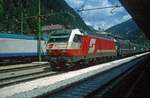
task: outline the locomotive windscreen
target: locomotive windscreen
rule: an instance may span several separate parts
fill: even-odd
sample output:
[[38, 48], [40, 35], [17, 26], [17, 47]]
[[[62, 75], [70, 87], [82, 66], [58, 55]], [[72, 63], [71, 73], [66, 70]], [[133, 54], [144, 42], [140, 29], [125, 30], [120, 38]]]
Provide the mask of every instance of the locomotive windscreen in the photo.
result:
[[69, 40], [69, 36], [51, 36], [49, 40], [49, 42], [67, 42]]
[[60, 30], [62, 31], [56, 31], [52, 34], [51, 34], [49, 38], [49, 42], [67, 42], [69, 40], [70, 32], [68, 31], [64, 31]]

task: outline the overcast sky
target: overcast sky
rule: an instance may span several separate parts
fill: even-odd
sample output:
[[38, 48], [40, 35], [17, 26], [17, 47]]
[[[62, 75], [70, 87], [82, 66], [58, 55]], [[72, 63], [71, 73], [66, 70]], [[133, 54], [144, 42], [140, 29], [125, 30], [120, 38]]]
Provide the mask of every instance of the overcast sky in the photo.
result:
[[[131, 17], [123, 7], [119, 8], [118, 8], [112, 11], [112, 9], [95, 10], [92, 11], [78, 12], [79, 14], [83, 19], [87, 25], [91, 25], [92, 26], [96, 29], [98, 29], [100, 27], [104, 29], [106, 29], [114, 25], [118, 24], [127, 20], [131, 18]], [[117, 5], [121, 5], [119, 1], [118, 0], [65, 0], [70, 6], [76, 10], [80, 9], [81, 7], [84, 3], [86, 1], [85, 6], [84, 4], [84, 9], [90, 8], [103, 7]]]

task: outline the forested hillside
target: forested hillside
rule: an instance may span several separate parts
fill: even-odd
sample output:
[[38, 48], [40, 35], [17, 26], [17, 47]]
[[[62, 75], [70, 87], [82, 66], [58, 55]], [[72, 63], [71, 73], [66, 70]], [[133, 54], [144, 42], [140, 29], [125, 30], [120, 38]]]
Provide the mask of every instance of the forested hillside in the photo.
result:
[[120, 24], [114, 26], [106, 30], [106, 32], [109, 32], [113, 34], [111, 35], [122, 37], [124, 39], [130, 40], [136, 42], [134, 41], [141, 43], [142, 43], [146, 40], [147, 40], [144, 34], [139, 28], [136, 24], [132, 19], [129, 20], [124, 22]]
[[[36, 33], [38, 29], [37, 30], [38, 24], [38, 0], [0, 0], [0, 32], [21, 32], [21, 26], [23, 26], [23, 32], [26, 33]], [[58, 24], [62, 25], [66, 28], [78, 28], [86, 30], [88, 30], [88, 28], [85, 24], [84, 22], [78, 14], [70, 7], [67, 4], [64, 0], [41, 0], [41, 26], [44, 26], [54, 24]], [[24, 25], [21, 25], [22, 24]]]

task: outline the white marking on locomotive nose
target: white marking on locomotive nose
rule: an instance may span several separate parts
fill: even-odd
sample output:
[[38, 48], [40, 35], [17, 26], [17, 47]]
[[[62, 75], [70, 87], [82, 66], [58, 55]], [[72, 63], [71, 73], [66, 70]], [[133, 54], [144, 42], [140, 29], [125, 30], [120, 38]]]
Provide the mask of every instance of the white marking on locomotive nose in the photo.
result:
[[89, 48], [90, 46], [88, 53], [94, 53], [96, 41], [96, 39], [91, 39], [90, 41]]

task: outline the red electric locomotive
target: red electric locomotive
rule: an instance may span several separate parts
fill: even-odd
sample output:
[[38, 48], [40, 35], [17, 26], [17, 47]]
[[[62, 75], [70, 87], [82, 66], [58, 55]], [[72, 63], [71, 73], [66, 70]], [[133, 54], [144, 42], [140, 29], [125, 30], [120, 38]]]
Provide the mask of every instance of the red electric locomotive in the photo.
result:
[[117, 54], [116, 44], [114, 39], [109, 39], [95, 36], [83, 33], [80, 32], [79, 29], [74, 29], [70, 31], [58, 31], [51, 35], [47, 45], [47, 52], [50, 58], [49, 58], [51, 66], [54, 68], [68, 68], [78, 66], [79, 64], [83, 64], [85, 65], [90, 63], [100, 62], [105, 58], [115, 57]]

